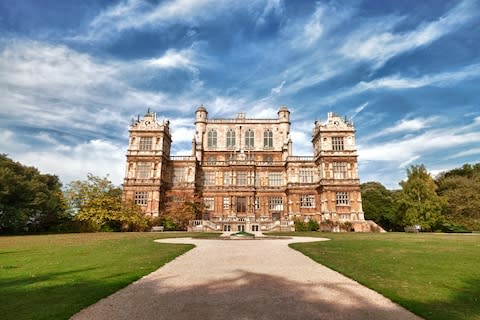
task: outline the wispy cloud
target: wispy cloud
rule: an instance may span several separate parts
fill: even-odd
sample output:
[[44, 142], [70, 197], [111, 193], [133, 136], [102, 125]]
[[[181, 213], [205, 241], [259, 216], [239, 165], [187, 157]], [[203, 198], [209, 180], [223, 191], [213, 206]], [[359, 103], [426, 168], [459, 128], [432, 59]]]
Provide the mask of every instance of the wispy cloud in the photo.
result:
[[453, 159], [460, 158], [468, 156], [477, 155], [477, 154], [480, 155], [480, 148], [473, 148], [471, 149], [470, 149], [453, 154], [452, 155], [447, 157], [447, 159]]
[[442, 150], [450, 150], [454, 147], [467, 146], [480, 142], [480, 131], [463, 132], [457, 128], [443, 128], [439, 129], [431, 129], [421, 134], [398, 139], [391, 140], [381, 143], [377, 143], [369, 142], [368, 145], [358, 145], [360, 159], [363, 161], [391, 161], [397, 163], [409, 163], [409, 160], [415, 158], [415, 160], [422, 156], [429, 155]]
[[441, 118], [437, 116], [434, 116], [426, 118], [421, 117], [413, 118], [405, 118], [398, 121], [391, 127], [387, 127], [381, 130], [363, 138], [362, 141], [369, 141], [373, 139], [393, 134], [400, 134], [416, 132], [427, 128], [431, 127], [431, 125], [436, 123], [438, 124]]
[[379, 33], [378, 23], [367, 24], [358, 31], [347, 38], [345, 45], [341, 48], [341, 52], [347, 57], [354, 60], [358, 60], [373, 61], [376, 68], [380, 66], [393, 57], [398, 55], [429, 44], [443, 36], [452, 33], [478, 16], [478, 2], [471, 0], [465, 0], [459, 4], [443, 16], [432, 22], [428, 23], [422, 23], [414, 30], [406, 32], [398, 32], [392, 31], [402, 19], [393, 19], [394, 23], [386, 21], [383, 26], [386, 30]]
[[426, 75], [419, 77], [402, 77], [398, 75], [379, 78], [368, 82], [362, 81], [350, 88], [336, 93], [322, 99], [320, 100], [324, 103], [332, 103], [345, 98], [363, 93], [365, 92], [379, 90], [397, 90], [416, 89], [428, 86], [450, 87], [460, 82], [480, 77], [480, 64], [471, 64], [453, 71], [443, 72], [435, 74]]
[[157, 4], [144, 0], [125, 0], [108, 8], [95, 17], [90, 24], [90, 28], [86, 34], [73, 37], [72, 40], [87, 41], [95, 41], [104, 40], [126, 30], [136, 29], [139, 30], [146, 28], [159, 27], [164, 27], [175, 24], [182, 24], [194, 26], [198, 25], [206, 21], [214, 20], [223, 15], [228, 15], [234, 12], [244, 11], [253, 13], [258, 12], [263, 12], [258, 18], [257, 24], [261, 24], [266, 19], [267, 14], [281, 14], [282, 10], [282, 1], [278, 0], [271, 0], [267, 1], [259, 0], [253, 0], [246, 4], [241, 2], [230, 0], [219, 1], [211, 0], [176, 0], [164, 1]]
[[271, 89], [271, 94], [279, 94], [281, 91], [286, 82], [284, 79], [278, 86]]
[[356, 108], [351, 116], [352, 121], [360, 112], [361, 112], [368, 106], [369, 102], [366, 102]]
[[[36, 127], [67, 128], [88, 131], [94, 134], [105, 134], [111, 130], [110, 123], [117, 127], [126, 125], [133, 108], [145, 108], [153, 106], [159, 111], [178, 110], [178, 105], [194, 107], [198, 88], [193, 78], [190, 89], [183, 93], [178, 91], [173, 95], [159, 91], [148, 91], [137, 88], [130, 83], [127, 75], [135, 70], [139, 64], [135, 62], [105, 61], [98, 60], [86, 54], [77, 52], [65, 46], [58, 46], [32, 41], [19, 41], [8, 44], [0, 53], [0, 103], [2, 107], [0, 113], [4, 119]], [[194, 63], [187, 53], [172, 51], [150, 62], [159, 68], [178, 67], [193, 68]], [[104, 131], [98, 132], [103, 127]]]

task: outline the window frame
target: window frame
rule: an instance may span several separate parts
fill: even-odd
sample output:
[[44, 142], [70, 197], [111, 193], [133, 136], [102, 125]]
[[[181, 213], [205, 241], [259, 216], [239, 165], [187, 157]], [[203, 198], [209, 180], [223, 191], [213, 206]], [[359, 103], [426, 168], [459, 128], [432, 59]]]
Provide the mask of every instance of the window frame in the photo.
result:
[[143, 206], [147, 206], [148, 202], [148, 192], [146, 191], [136, 191], [134, 195], [134, 202], [136, 205]]
[[348, 206], [350, 205], [349, 192], [343, 191], [338, 191], [340, 192], [336, 192], [336, 205], [339, 206]]
[[265, 129], [264, 132], [264, 149], [273, 149], [273, 131], [270, 129]]
[[246, 213], [247, 211], [247, 201], [246, 196], [237, 196], [236, 199], [236, 212], [239, 213]]
[[223, 197], [223, 209], [230, 209], [230, 197]]
[[187, 171], [185, 167], [176, 167], [178, 168], [173, 168], [172, 177], [172, 181], [174, 184], [178, 183], [182, 183], [186, 182], [186, 171]]
[[282, 186], [283, 184], [283, 174], [280, 172], [270, 172], [268, 176], [268, 182], [270, 187], [275, 187]]
[[230, 129], [227, 130], [226, 135], [226, 148], [229, 149], [234, 149], [236, 145], [236, 134], [235, 130], [230, 128]]
[[204, 185], [207, 186], [214, 186], [215, 184], [215, 172], [209, 171], [205, 172], [204, 173]]
[[248, 149], [253, 149], [255, 146], [255, 134], [254, 130], [253, 130], [249, 128], [249, 129], [246, 130], [245, 135], [245, 148]]
[[300, 183], [313, 183], [314, 181], [314, 169], [312, 168], [300, 168], [299, 171], [299, 179]]
[[204, 197], [203, 200], [205, 207], [207, 211], [214, 211], [215, 209], [215, 198], [213, 197]]
[[347, 162], [333, 162], [333, 175], [335, 179], [346, 179], [347, 177], [347, 173], [348, 169], [347, 166]]
[[217, 131], [216, 129], [210, 129], [207, 133], [207, 147], [210, 148], [216, 148], [217, 146], [217, 140], [218, 136]]
[[342, 136], [335, 136], [331, 138], [332, 140], [332, 150], [335, 151], [343, 151], [345, 150], [344, 145], [344, 137]]
[[283, 211], [283, 198], [280, 196], [273, 196], [269, 197], [269, 210], [272, 211], [279, 212]]
[[236, 176], [236, 185], [239, 186], [247, 186], [248, 184], [248, 179], [247, 172], [245, 171], [237, 171]]
[[150, 162], [137, 162], [135, 176], [138, 179], [150, 179], [152, 175], [151, 176], [152, 167], [152, 163]]
[[316, 207], [315, 202], [315, 195], [309, 194], [304, 194], [306, 195], [301, 195], [300, 202], [300, 207], [303, 208], [314, 208]]
[[138, 147], [140, 151], [148, 151], [152, 150], [153, 144], [153, 137], [149, 137], [141, 136], [143, 137], [139, 137], [139, 143]]

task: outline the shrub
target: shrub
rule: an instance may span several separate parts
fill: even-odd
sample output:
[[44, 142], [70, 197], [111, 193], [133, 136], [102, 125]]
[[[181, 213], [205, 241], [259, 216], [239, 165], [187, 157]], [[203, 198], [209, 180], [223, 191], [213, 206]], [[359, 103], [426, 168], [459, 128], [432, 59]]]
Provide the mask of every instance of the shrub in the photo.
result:
[[317, 231], [319, 230], [319, 226], [318, 222], [312, 219], [311, 219], [307, 222], [305, 222], [297, 218], [294, 219], [295, 230], [296, 232], [311, 231]]

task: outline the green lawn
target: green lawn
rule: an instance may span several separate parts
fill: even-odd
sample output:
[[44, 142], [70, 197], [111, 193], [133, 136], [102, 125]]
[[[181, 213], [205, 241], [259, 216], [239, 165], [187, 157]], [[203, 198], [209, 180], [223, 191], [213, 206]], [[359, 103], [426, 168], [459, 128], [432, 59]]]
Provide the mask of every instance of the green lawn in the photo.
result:
[[212, 236], [212, 234], [160, 233], [94, 233], [90, 234], [75, 234], [24, 236], [0, 237], [0, 319], [66, 319], [83, 308], [114, 292], [165, 264], [181, 254], [191, 249], [194, 245], [166, 244], [153, 243], [153, 239], [172, 237], [197, 236]]
[[382, 234], [340, 233], [293, 233], [289, 235], [298, 235], [326, 237], [332, 241], [298, 244], [291, 244], [292, 248], [296, 249], [315, 260], [373, 289], [415, 313], [427, 319], [480, 319], [480, 235], [472, 234], [415, 234], [393, 233]]

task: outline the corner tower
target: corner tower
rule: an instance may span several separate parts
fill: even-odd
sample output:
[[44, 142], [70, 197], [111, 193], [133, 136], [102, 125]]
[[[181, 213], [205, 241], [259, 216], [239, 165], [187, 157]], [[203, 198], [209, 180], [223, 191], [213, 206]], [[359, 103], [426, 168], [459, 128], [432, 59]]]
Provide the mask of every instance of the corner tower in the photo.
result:
[[357, 155], [355, 136], [356, 131], [352, 122], [332, 112], [328, 113], [327, 122], [323, 124], [315, 122], [312, 142], [314, 150], [314, 161], [319, 168], [320, 176], [320, 187], [322, 195], [321, 204], [321, 212], [324, 220], [337, 220], [341, 222], [352, 221], [363, 221], [364, 217], [361, 200], [360, 185], [358, 174]]
[[168, 173], [167, 166], [170, 155], [171, 139], [168, 121], [158, 122], [156, 113], [149, 110], [141, 119], [133, 120], [129, 128], [129, 143], [127, 153], [127, 160], [123, 192], [123, 199], [130, 200], [140, 206], [145, 214], [153, 216], [158, 216], [162, 208], [161, 204], [165, 203], [165, 187], [168, 183]]

